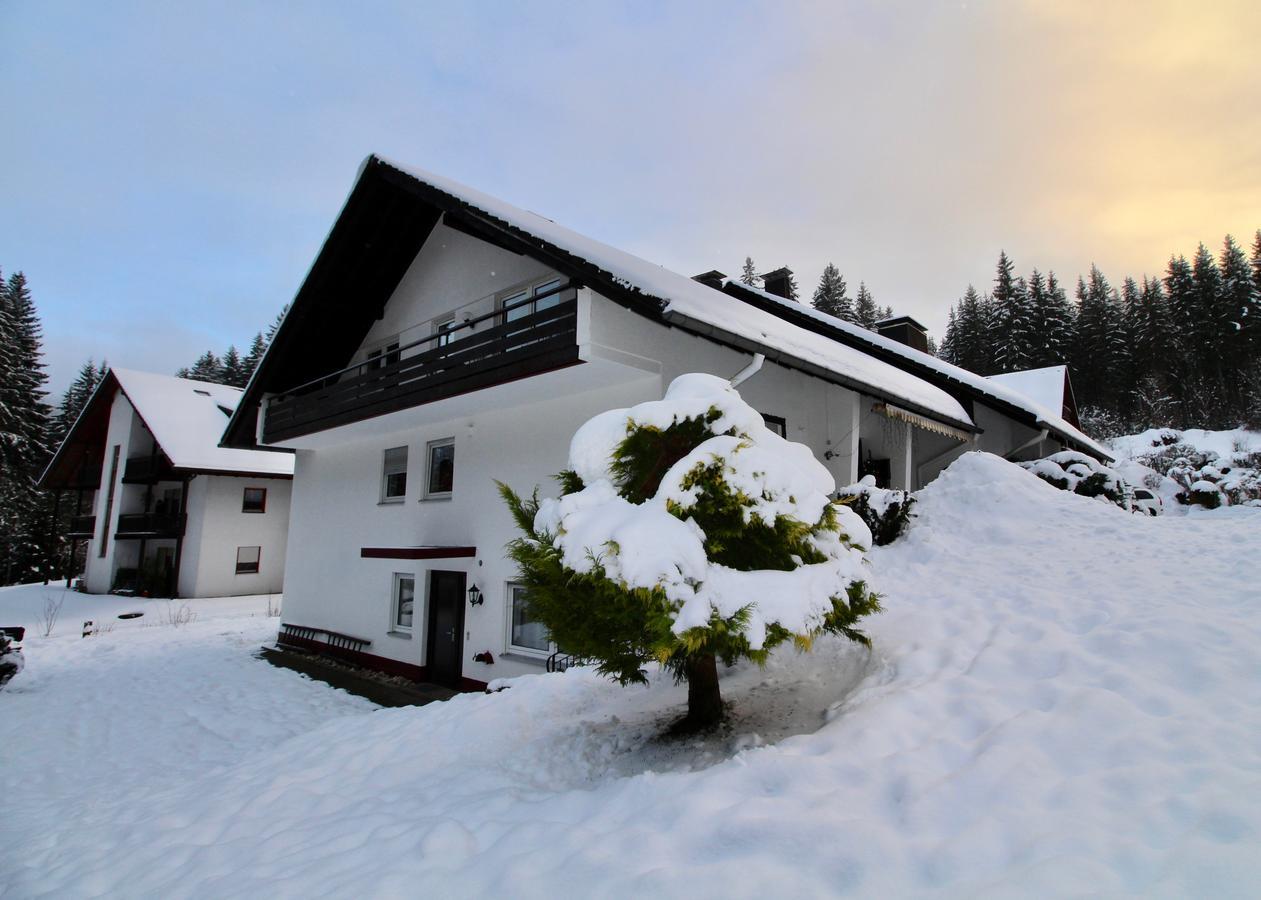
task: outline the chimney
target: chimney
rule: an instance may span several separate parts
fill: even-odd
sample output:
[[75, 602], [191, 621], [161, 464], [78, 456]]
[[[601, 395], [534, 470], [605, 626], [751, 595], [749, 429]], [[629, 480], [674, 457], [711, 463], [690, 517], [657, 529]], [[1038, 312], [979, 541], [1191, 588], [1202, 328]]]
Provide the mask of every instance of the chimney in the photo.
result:
[[928, 339], [926, 327], [910, 316], [900, 316], [886, 319], [876, 322], [874, 326], [877, 333], [911, 347], [922, 352], [928, 353]]
[[712, 270], [693, 276], [692, 279], [716, 290], [722, 290], [727, 277], [726, 274], [716, 270]]
[[790, 300], [790, 283], [792, 279], [792, 270], [786, 267], [782, 267], [771, 272], [766, 273], [761, 276], [763, 283], [763, 288], [766, 292]]

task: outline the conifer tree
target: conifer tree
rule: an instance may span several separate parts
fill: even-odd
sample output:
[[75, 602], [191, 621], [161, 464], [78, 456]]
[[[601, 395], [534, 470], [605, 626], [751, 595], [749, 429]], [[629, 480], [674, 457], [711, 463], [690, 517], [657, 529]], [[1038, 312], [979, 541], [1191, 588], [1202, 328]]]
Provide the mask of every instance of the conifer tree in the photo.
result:
[[253, 374], [267, 349], [267, 344], [261, 332], [255, 335], [248, 352], [243, 361], [244, 379], [246, 383]]
[[[556, 500], [523, 499], [501, 482], [500, 491], [522, 535], [508, 546], [528, 593], [530, 613], [568, 653], [594, 661], [601, 673], [623, 683], [647, 682], [646, 665], [654, 660], [688, 686], [688, 714], [677, 726], [685, 731], [710, 727], [724, 716], [716, 661], [765, 660], [772, 647], [790, 641], [804, 649], [823, 631], [869, 643], [856, 626], [860, 618], [880, 608], [862, 579], [861, 557], [871, 535], [853, 510], [826, 502], [833, 480], [805, 448], [768, 431], [759, 415], [721, 378], [692, 374], [675, 379], [663, 400], [599, 415], [574, 436], [571, 469], [559, 475], [563, 496]], [[760, 603], [769, 575], [779, 586], [774, 605]], [[665, 428], [658, 425], [662, 409], [672, 409]], [[744, 490], [749, 478], [759, 482], [757, 491]]]
[[234, 345], [230, 345], [222, 358], [218, 380], [222, 383], [234, 387], [243, 388], [248, 377], [244, 367], [244, 363]]
[[997, 264], [993, 299], [995, 319], [995, 334], [997, 341], [995, 365], [998, 371], [1007, 372], [1023, 370], [1030, 367], [1033, 354], [1034, 335], [1027, 284], [1013, 276], [1013, 265], [1004, 251], [1000, 251], [1000, 257]]
[[852, 302], [847, 293], [847, 285], [844, 278], [835, 265], [829, 262], [825, 267], [812, 299], [812, 306], [819, 311], [852, 322], [853, 314]]
[[177, 372], [177, 377], [215, 383], [222, 383], [221, 379], [223, 370], [220, 360], [212, 351], [208, 350], [200, 357], [191, 368], [182, 369]]
[[60, 406], [53, 423], [53, 445], [59, 445], [67, 435], [103, 377], [107, 369], [104, 363], [98, 368], [91, 358], [81, 368], [77, 376], [63, 394]]
[[[740, 281], [745, 284], [752, 287], [760, 287], [760, 278], [757, 273], [754, 263], [751, 257], [747, 256], [743, 266]], [[271, 335], [269, 334], [269, 342]]]
[[865, 282], [861, 282], [854, 304], [854, 322], [867, 329], [874, 330], [874, 324], [880, 319], [879, 311], [870, 292], [866, 287]]
[[1220, 305], [1222, 316], [1221, 351], [1223, 374], [1223, 398], [1231, 411], [1240, 411], [1246, 406], [1250, 387], [1250, 378], [1255, 361], [1255, 351], [1252, 344], [1253, 332], [1249, 321], [1258, 314], [1258, 296], [1249, 262], [1243, 251], [1231, 236], [1227, 234], [1220, 259], [1221, 289]]
[[1068, 364], [1074, 343], [1076, 326], [1075, 311], [1053, 271], [1047, 277], [1048, 313], [1046, 325], [1049, 333], [1046, 340], [1047, 354], [1046, 365]]

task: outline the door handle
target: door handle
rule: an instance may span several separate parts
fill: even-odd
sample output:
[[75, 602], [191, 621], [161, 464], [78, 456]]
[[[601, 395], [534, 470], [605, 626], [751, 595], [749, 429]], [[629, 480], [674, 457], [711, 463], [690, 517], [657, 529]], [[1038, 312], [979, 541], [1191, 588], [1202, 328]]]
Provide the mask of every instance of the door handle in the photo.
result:
[[453, 644], [456, 639], [456, 629], [452, 628], [448, 633], [448, 638]]

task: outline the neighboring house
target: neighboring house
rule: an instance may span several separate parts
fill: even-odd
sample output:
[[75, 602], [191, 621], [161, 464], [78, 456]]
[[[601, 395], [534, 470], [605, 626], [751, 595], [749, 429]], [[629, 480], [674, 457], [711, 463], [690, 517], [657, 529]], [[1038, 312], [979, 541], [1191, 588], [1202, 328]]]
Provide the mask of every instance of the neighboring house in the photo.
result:
[[[891, 336], [879, 335], [713, 272], [686, 278], [448, 180], [369, 158], [225, 433], [224, 446], [297, 451], [285, 603], [285, 635], [297, 643], [410, 677], [475, 688], [491, 679], [539, 670], [555, 649], [529, 612], [504, 547], [516, 534], [494, 482], [551, 493], [575, 429], [598, 412], [660, 397], [671, 379], [688, 371], [742, 377], [740, 391], [785, 437], [807, 444], [844, 486], [867, 472], [893, 487], [917, 488], [969, 448], [1028, 458], [1069, 446], [1104, 459], [1107, 452], [1066, 421], [1014, 391], [938, 360]], [[922, 328], [904, 317], [885, 324], [892, 335], [925, 342]]]
[[1049, 411], [1057, 411], [1061, 418], [1080, 429], [1077, 407], [1067, 365], [1053, 366], [988, 376], [989, 380], [1024, 395]]
[[222, 432], [241, 397], [239, 388], [130, 370], [110, 369], [97, 388], [40, 479], [40, 487], [61, 492], [60, 501], [73, 504], [70, 532], [71, 560], [78, 561], [80, 545], [85, 543], [83, 582], [90, 594], [122, 590], [164, 597], [214, 597], [282, 591], [293, 467], [293, 455], [219, 447]]

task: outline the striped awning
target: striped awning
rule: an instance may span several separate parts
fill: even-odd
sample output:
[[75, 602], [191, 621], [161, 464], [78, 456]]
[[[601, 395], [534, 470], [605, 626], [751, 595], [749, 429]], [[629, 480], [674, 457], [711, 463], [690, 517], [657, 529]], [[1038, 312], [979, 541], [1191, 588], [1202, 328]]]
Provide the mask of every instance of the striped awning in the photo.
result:
[[915, 427], [953, 438], [963, 442], [972, 441], [973, 434], [958, 428], [912, 412], [892, 404], [886, 403], [874, 403], [872, 410], [891, 419], [902, 421], [910, 424]]

